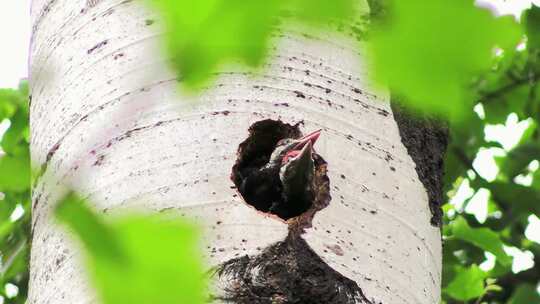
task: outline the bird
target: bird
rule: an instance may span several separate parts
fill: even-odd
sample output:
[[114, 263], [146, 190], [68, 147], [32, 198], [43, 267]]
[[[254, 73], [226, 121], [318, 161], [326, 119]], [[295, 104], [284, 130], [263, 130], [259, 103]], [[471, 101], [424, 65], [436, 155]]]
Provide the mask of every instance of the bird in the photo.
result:
[[240, 190], [246, 200], [259, 210], [274, 214], [284, 219], [290, 218], [298, 215], [309, 208], [313, 199], [312, 182], [315, 170], [314, 153], [313, 147], [321, 134], [321, 130], [317, 130], [299, 139], [287, 138], [278, 141], [267, 162], [259, 167], [242, 169], [243, 178], [241, 183]]

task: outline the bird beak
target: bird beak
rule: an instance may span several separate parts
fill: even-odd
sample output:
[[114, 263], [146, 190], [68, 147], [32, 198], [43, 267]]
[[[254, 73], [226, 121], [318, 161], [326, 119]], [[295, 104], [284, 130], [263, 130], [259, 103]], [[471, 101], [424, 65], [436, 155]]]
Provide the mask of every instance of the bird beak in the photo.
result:
[[313, 146], [318, 139], [320, 135], [322, 130], [317, 130], [297, 140], [297, 142], [290, 151], [285, 154], [282, 159], [282, 165], [293, 159], [297, 160], [301, 157], [306, 157], [307, 154], [311, 159], [311, 154], [313, 150]]
[[300, 152], [298, 156], [297, 156], [292, 160], [297, 162], [299, 167], [303, 168], [303, 167], [307, 168], [313, 161], [312, 156], [313, 147], [312, 146], [312, 141], [308, 140], [307, 142]]
[[308, 186], [313, 175], [314, 165], [314, 161], [312, 156], [313, 150], [311, 141], [307, 141], [306, 145], [299, 151], [297, 150], [292, 154], [290, 160], [283, 164], [280, 171], [280, 178], [283, 184], [287, 186], [286, 188], [290, 191], [298, 191], [302, 192], [304, 188]]
[[299, 139], [299, 142], [295, 148], [295, 149], [299, 149], [298, 150], [304, 147], [308, 142], [311, 143], [312, 147], [315, 144], [318, 139], [320, 135], [322, 130], [317, 130]]

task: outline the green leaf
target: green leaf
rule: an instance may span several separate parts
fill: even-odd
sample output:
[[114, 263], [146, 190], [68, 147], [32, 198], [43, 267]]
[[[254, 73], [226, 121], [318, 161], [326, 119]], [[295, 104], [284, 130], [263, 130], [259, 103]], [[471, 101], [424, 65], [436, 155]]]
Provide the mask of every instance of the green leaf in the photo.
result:
[[1, 142], [1, 148], [6, 152], [10, 154], [23, 154], [27, 153], [28, 149], [28, 143], [26, 140], [26, 133], [24, 133], [28, 131], [28, 114], [22, 109], [20, 107], [10, 119], [11, 124], [10, 126], [4, 135]]
[[529, 99], [530, 89], [528, 83], [524, 83], [516, 86], [514, 88], [491, 99], [486, 100], [483, 104], [485, 112], [485, 121], [490, 124], [497, 124], [502, 123], [503, 125], [507, 118], [509, 113], [516, 113], [521, 118], [525, 117], [525, 109]]
[[28, 260], [29, 254], [28, 245], [24, 239], [23, 243], [19, 244], [18, 247], [14, 250], [13, 254], [7, 258], [5, 264], [2, 265], [2, 273], [0, 273], [0, 277], [4, 282], [9, 281], [13, 279], [20, 274], [28, 271]]
[[7, 220], [9, 218], [16, 206], [16, 202], [15, 202], [8, 196], [9, 192], [6, 196], [6, 194], [3, 195], [5, 196], [3, 200], [0, 200], [0, 223]]
[[529, 48], [540, 49], [540, 7], [532, 5], [532, 7], [525, 12], [524, 17], [524, 25], [526, 30], [528, 41], [527, 43]]
[[379, 80], [390, 85], [394, 91], [412, 101], [412, 106], [444, 115], [451, 118], [457, 118], [472, 107], [472, 94], [469, 87], [473, 74], [486, 70], [490, 67], [493, 48], [497, 45], [504, 48], [516, 44], [520, 37], [520, 28], [511, 17], [494, 18], [489, 11], [474, 6], [473, 0], [460, 0], [448, 2], [443, 0], [423, 1], [419, 0], [403, 1], [392, 1], [390, 20], [374, 33], [371, 54], [375, 62]]
[[533, 180], [531, 186], [534, 189], [538, 191], [540, 191], [540, 170], [536, 170], [533, 174]]
[[477, 265], [473, 264], [470, 268], [460, 268], [455, 277], [444, 290], [448, 294], [455, 299], [462, 301], [466, 301], [472, 299], [477, 298], [484, 294], [484, 283], [483, 281], [486, 275]]
[[524, 171], [524, 170], [528, 165], [531, 161], [537, 159], [540, 154], [540, 143], [530, 143], [523, 145], [519, 146], [510, 151], [505, 157], [495, 157], [495, 160], [501, 172], [510, 180]]
[[468, 224], [462, 217], [459, 217], [452, 222], [452, 231], [454, 237], [468, 242], [486, 251], [490, 252], [497, 257], [497, 262], [505, 266], [512, 263], [512, 258], [506, 254], [503, 248], [503, 243], [497, 233], [488, 228], [471, 228]]
[[494, 182], [483, 185], [490, 190], [495, 200], [501, 204], [505, 204], [507, 208], [511, 208], [513, 211], [513, 216], [516, 217], [520, 213], [527, 215], [533, 213], [540, 217], [540, 195], [540, 191], [533, 188], [534, 187], [529, 187], [512, 183], [497, 182]]
[[81, 240], [89, 252], [96, 256], [96, 259], [116, 261], [120, 261], [125, 258], [123, 250], [119, 246], [118, 236], [113, 232], [111, 228], [104, 223], [102, 219], [92, 212], [86, 205], [83, 199], [79, 198], [75, 193], [71, 192], [65, 196], [56, 209], [56, 215], [59, 220], [69, 225], [74, 232]]
[[530, 284], [520, 284], [515, 290], [510, 299], [507, 303], [510, 304], [540, 304], [540, 296], [537, 291], [535, 286]]
[[199, 87], [205, 84], [221, 64], [238, 61], [253, 67], [260, 66], [267, 53], [270, 37], [278, 24], [278, 18], [282, 10], [290, 10], [299, 20], [318, 25], [324, 24], [334, 18], [343, 20], [352, 15], [355, 10], [356, 1], [348, 0], [336, 0], [331, 2], [322, 0], [311, 1], [305, 0], [268, 0], [264, 1], [218, 0], [195, 1], [179, 0], [155, 0], [151, 1], [163, 17], [168, 32], [167, 39], [168, 52], [173, 56], [172, 64], [180, 72], [183, 83], [192, 88]]
[[6, 238], [10, 235], [11, 235], [15, 228], [15, 224], [13, 222], [9, 221], [3, 221], [5, 222], [0, 222], [0, 241], [2, 244], [3, 245], [5, 241], [5, 237]]
[[321, 26], [328, 22], [335, 20], [343, 21], [353, 16], [353, 13], [357, 8], [358, 3], [363, 1], [345, 0], [332, 1], [324, 0], [292, 0], [286, 1], [280, 0], [285, 9], [295, 14], [293, 15], [302, 21], [308, 22], [316, 26]]
[[205, 283], [202, 264], [200, 259], [201, 254], [198, 250], [198, 233], [194, 227], [185, 223], [181, 220], [155, 216], [125, 216], [120, 218], [105, 220], [91, 211], [80, 198], [72, 193], [60, 202], [56, 210], [57, 217], [72, 229], [85, 246], [87, 258], [92, 280], [105, 304], [130, 303], [136, 304], [159, 303], [188, 303], [192, 304], [205, 303]]
[[12, 116], [16, 109], [16, 107], [12, 104], [5, 102], [0, 101], [0, 123], [5, 119], [10, 117]]
[[0, 89], [0, 122], [6, 118], [10, 118], [15, 112], [17, 108], [22, 106], [25, 102], [24, 95], [19, 91], [11, 89]]
[[491, 291], [499, 292], [503, 291], [503, 288], [501, 286], [494, 284], [489, 284], [491, 285], [486, 286], [485, 291], [488, 292], [493, 292]]
[[0, 156], [0, 191], [17, 191], [21, 192], [27, 190], [30, 186], [30, 160], [27, 150], [26, 153], [17, 156], [13, 156], [9, 155]]

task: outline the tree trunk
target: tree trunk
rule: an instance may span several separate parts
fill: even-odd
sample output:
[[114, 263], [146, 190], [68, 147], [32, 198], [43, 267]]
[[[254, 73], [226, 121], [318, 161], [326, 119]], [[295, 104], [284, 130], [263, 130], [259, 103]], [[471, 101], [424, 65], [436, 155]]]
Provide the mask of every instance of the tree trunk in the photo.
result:
[[[178, 92], [178, 78], [169, 70], [159, 50], [160, 22], [136, 1], [34, 0], [32, 6], [33, 32], [31, 48], [31, 147], [33, 162], [40, 172], [33, 193], [33, 233], [29, 303], [96, 303], [95, 296], [86, 283], [83, 269], [69, 239], [51, 218], [51, 207], [58, 198], [61, 184], [73, 187], [90, 198], [98, 210], [112, 213], [129, 207], [157, 211], [173, 209], [198, 220], [205, 230], [203, 252], [209, 264], [219, 268], [215, 276], [217, 299], [241, 303], [440, 303], [441, 241], [439, 228], [432, 225], [428, 194], [415, 169], [415, 164], [404, 145], [386, 93], [377, 91], [367, 78], [368, 65], [360, 61], [358, 40], [333, 34], [320, 34], [317, 38], [292, 31], [279, 34], [273, 55], [264, 70], [256, 73], [229, 69], [221, 73], [215, 84], [198, 97], [188, 97]], [[327, 164], [330, 197], [324, 196], [324, 204], [286, 222], [247, 205], [237, 192], [231, 179], [231, 170], [236, 161], [238, 146], [247, 138], [250, 125], [266, 119], [297, 125], [303, 133], [322, 128], [322, 135], [315, 147]]]

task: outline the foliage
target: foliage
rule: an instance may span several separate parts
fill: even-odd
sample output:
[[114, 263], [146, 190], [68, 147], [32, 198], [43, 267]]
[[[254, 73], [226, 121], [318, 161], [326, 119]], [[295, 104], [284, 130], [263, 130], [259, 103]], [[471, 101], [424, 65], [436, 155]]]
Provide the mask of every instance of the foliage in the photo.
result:
[[443, 0], [424, 1], [420, 0], [402, 1], [391, 1], [390, 11], [386, 19], [373, 31], [372, 44], [372, 53], [376, 67], [375, 72], [382, 81], [390, 86], [396, 94], [406, 96], [414, 107], [433, 112], [443, 113], [454, 120], [469, 109], [472, 101], [469, 85], [472, 75], [489, 67], [491, 53], [494, 46], [508, 47], [516, 44], [520, 37], [520, 29], [511, 18], [494, 18], [488, 11], [475, 8], [472, 0], [458, 0], [451, 3]]
[[[538, 128], [540, 116], [540, 100], [538, 83], [540, 70], [540, 8], [534, 6], [522, 14], [521, 23], [527, 41], [516, 47], [511, 45], [498, 51], [497, 55], [491, 56], [492, 66], [473, 78], [470, 88], [471, 100], [478, 114], [472, 111], [472, 105], [467, 108], [468, 114], [463, 116], [461, 123], [451, 125], [451, 142], [447, 154], [445, 183], [448, 191], [448, 201], [459, 190], [470, 188], [470, 193], [461, 205], [456, 203], [445, 206], [444, 251], [444, 298], [447, 303], [461, 303], [467, 301], [494, 303], [540, 303], [540, 297], [535, 287], [540, 283], [540, 244], [525, 237], [524, 232], [532, 216], [540, 216], [540, 195], [538, 161], [540, 157], [540, 134]], [[487, 136], [486, 129], [512, 124], [511, 120], [520, 121], [528, 125], [514, 145], [505, 144]], [[532, 254], [536, 263], [529, 269], [516, 271], [510, 262], [507, 251], [510, 246]], [[487, 176], [474, 161], [483, 161], [481, 151], [493, 151], [499, 153], [493, 160], [497, 170], [496, 176]], [[487, 192], [489, 197], [486, 202], [487, 216], [483, 218], [473, 211], [470, 205], [474, 199], [473, 193], [477, 195]], [[476, 267], [487, 261], [486, 251], [495, 256], [496, 263], [492, 266]], [[481, 279], [480, 272], [484, 277], [483, 286], [490, 291], [480, 292], [479, 284], [470, 282]], [[464, 276], [468, 277], [468, 287], [459, 282], [464, 282]], [[462, 290], [456, 287], [462, 285]]]
[[[0, 138], [0, 250], [1, 257], [0, 262], [0, 295], [5, 298], [5, 303], [24, 303], [27, 291], [30, 218], [29, 208], [30, 204], [30, 176], [28, 110], [28, 87], [26, 82], [21, 82], [19, 89], [0, 89], [0, 126], [9, 126], [5, 132]], [[17, 286], [18, 290], [17, 295], [6, 292], [6, 286]]]
[[130, 303], [136, 304], [155, 303], [205, 303], [205, 283], [201, 256], [197, 247], [198, 235], [196, 229], [183, 220], [167, 217], [133, 215], [112, 219], [103, 219], [87, 207], [85, 201], [73, 193], [69, 193], [57, 206], [55, 212], [58, 219], [69, 227], [83, 244], [86, 252], [88, 269], [90, 269], [92, 280], [105, 304]]
[[181, 76], [183, 84], [190, 88], [200, 87], [205, 84], [221, 64], [238, 61], [252, 67], [260, 66], [268, 52], [271, 35], [276, 31], [278, 23], [283, 20], [285, 15], [294, 15], [296, 21], [318, 26], [325, 26], [331, 19], [345, 20], [353, 16], [356, 2], [352, 0], [336, 0], [332, 1], [318, 0], [273, 0], [259, 1], [225, 0], [186, 1], [170, 0], [150, 0], [161, 14], [169, 32], [167, 36], [167, 45], [169, 52], [172, 56], [172, 63]]
[[467, 268], [462, 267], [458, 268], [457, 275], [450, 284], [446, 287], [445, 291], [453, 298], [463, 301], [479, 297], [485, 293], [484, 288], [484, 281], [486, 274], [474, 264]]

